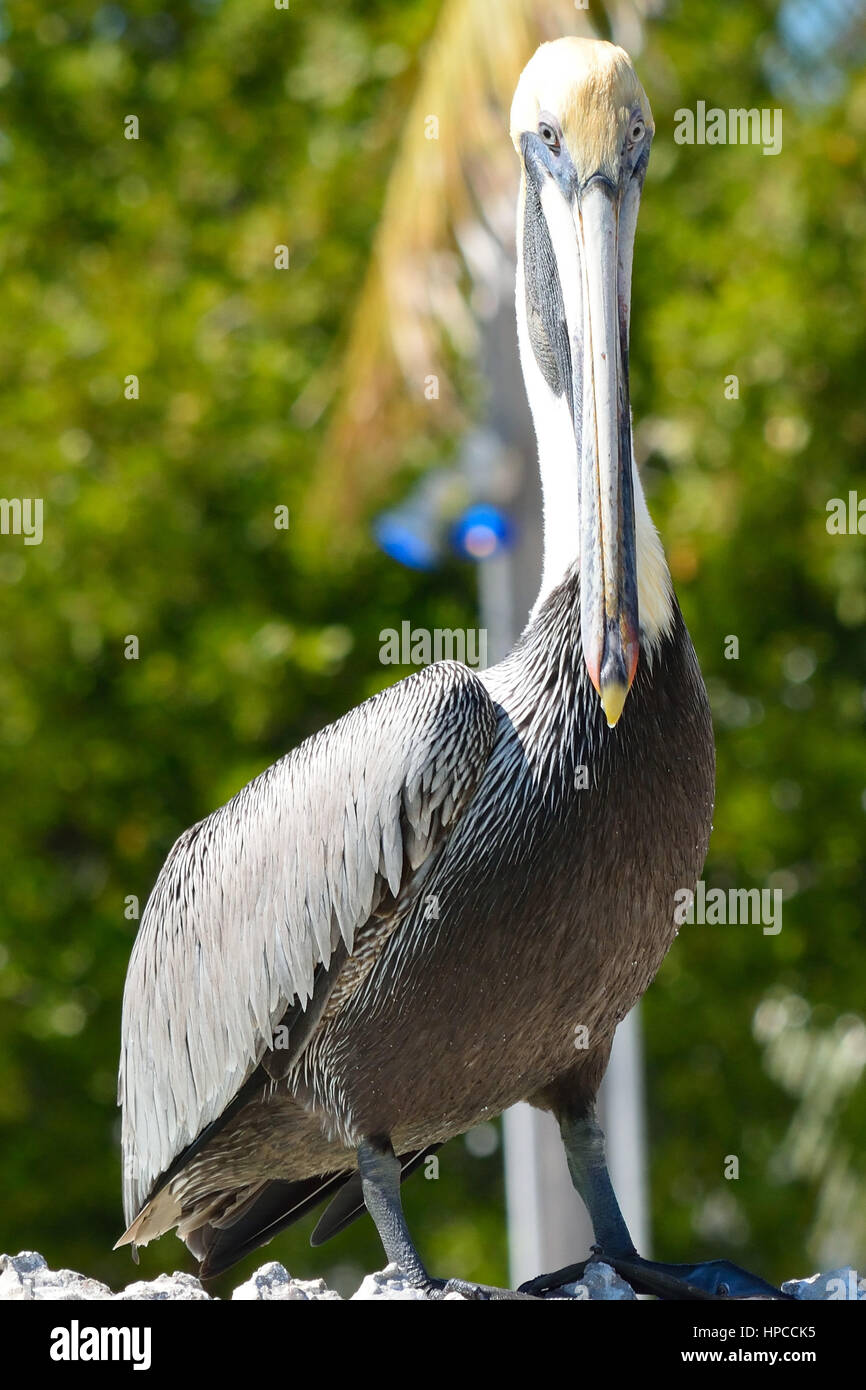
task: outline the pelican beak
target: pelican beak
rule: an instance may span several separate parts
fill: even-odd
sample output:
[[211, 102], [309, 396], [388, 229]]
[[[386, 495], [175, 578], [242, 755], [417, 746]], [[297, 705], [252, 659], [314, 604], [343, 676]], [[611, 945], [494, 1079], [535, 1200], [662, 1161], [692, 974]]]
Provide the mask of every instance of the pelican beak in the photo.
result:
[[628, 340], [632, 249], [639, 191], [621, 193], [603, 174], [595, 174], [582, 184], [572, 205], [581, 267], [583, 353], [572, 353], [575, 370], [572, 392], [579, 453], [581, 638], [588, 675], [599, 694], [608, 725], [613, 728], [621, 714], [638, 665], [639, 626], [628, 370]]

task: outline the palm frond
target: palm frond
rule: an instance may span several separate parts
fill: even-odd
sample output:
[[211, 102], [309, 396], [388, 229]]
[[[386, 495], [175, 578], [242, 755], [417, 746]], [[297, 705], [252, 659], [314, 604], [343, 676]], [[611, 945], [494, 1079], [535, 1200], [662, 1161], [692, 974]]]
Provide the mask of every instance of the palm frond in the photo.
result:
[[[391, 474], [408, 460], [415, 437], [430, 439], [463, 427], [466, 394], [453, 379], [453, 365], [472, 359], [477, 343], [476, 291], [485, 249], [512, 254], [518, 164], [507, 136], [509, 103], [522, 68], [540, 42], [566, 34], [607, 34], [609, 17], [595, 4], [592, 11], [578, 8], [567, 0], [445, 0], [388, 182], [381, 220], [339, 373], [337, 401], [307, 511], [330, 528], [352, 524], [372, 496], [381, 494]], [[623, 0], [610, 10], [616, 19], [640, 27], [646, 0]], [[438, 398], [429, 400], [424, 387], [436, 376]]]

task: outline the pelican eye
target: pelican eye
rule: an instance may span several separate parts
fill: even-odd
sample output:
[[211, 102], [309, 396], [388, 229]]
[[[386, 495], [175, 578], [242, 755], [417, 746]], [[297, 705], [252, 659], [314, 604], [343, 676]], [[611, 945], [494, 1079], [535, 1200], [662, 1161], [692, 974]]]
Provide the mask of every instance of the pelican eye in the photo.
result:
[[543, 114], [539, 117], [538, 126], [538, 133], [545, 144], [549, 148], [555, 153], [559, 153], [561, 141], [561, 132], [558, 122], [551, 116]]
[[635, 117], [631, 123], [628, 133], [628, 141], [631, 146], [638, 144], [644, 138], [646, 131], [646, 127], [645, 123], [641, 117]]

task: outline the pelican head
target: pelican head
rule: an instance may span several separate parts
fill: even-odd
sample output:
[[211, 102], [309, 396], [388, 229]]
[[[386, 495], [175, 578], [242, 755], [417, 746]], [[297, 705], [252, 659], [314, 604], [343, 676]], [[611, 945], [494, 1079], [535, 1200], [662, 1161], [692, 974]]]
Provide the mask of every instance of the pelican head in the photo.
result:
[[637, 478], [633, 468], [629, 398], [628, 354], [632, 253], [640, 197], [654, 129], [649, 103], [626, 52], [608, 42], [566, 37], [541, 46], [522, 72], [511, 109], [511, 135], [522, 163], [517, 304], [522, 360], [537, 430], [545, 493], [545, 582], [562, 570], [576, 539], [580, 570], [581, 639], [587, 670], [611, 727], [618, 721], [637, 667], [640, 636], [635, 521]]

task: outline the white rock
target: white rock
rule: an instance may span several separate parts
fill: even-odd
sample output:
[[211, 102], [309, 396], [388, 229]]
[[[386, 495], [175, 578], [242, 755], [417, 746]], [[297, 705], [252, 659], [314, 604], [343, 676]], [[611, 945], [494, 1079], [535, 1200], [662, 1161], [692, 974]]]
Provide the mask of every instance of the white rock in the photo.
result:
[[0, 1259], [0, 1299], [32, 1299], [35, 1280], [47, 1267], [45, 1259], [36, 1252], [24, 1251], [15, 1256], [3, 1255]]
[[107, 1285], [73, 1271], [62, 1269], [55, 1272], [50, 1272], [46, 1278], [35, 1285], [34, 1298], [40, 1300], [83, 1301], [108, 1300], [115, 1296]]
[[43, 1256], [37, 1252], [31, 1251], [22, 1251], [16, 1256], [0, 1255], [0, 1269], [11, 1268], [21, 1274], [35, 1274], [40, 1271], [47, 1271], [47, 1263]]
[[612, 1267], [601, 1261], [592, 1261], [587, 1265], [582, 1278], [578, 1281], [547, 1292], [545, 1298], [550, 1300], [569, 1299], [584, 1301], [633, 1301], [637, 1297], [633, 1289]]
[[[411, 1285], [396, 1265], [391, 1264], [381, 1271], [366, 1276], [359, 1288], [351, 1297], [352, 1301], [364, 1301], [383, 1298], [399, 1301], [431, 1301], [425, 1292]], [[461, 1294], [455, 1292], [445, 1295], [444, 1301], [466, 1301]]]
[[145, 1301], [212, 1301], [210, 1296], [203, 1288], [199, 1280], [191, 1274], [177, 1271], [170, 1275], [162, 1274], [152, 1281], [138, 1281], [129, 1285], [114, 1297], [120, 1301], [140, 1300]]
[[802, 1300], [846, 1301], [866, 1300], [866, 1278], [858, 1279], [858, 1272], [850, 1267], [844, 1267], [824, 1274], [818, 1273], [806, 1279], [792, 1280], [782, 1283], [782, 1291]]
[[257, 1269], [249, 1280], [235, 1289], [232, 1294], [232, 1300], [301, 1301], [333, 1300], [342, 1301], [338, 1293], [328, 1289], [322, 1279], [308, 1280], [294, 1280], [280, 1262], [271, 1262]]
[[16, 1256], [0, 1255], [0, 1300], [49, 1301], [85, 1301], [112, 1299], [112, 1292], [106, 1285], [70, 1270], [50, 1271], [44, 1258], [36, 1252], [25, 1251]]
[[[213, 1301], [195, 1276], [180, 1272], [130, 1284], [120, 1294], [113, 1294], [106, 1285], [70, 1270], [51, 1271], [40, 1253], [26, 1250], [16, 1256], [0, 1255], [0, 1300], [22, 1300], [85, 1301], [115, 1299], [121, 1301]], [[277, 1301], [341, 1300], [339, 1293], [328, 1289], [323, 1280], [294, 1280], [281, 1264], [273, 1261], [259, 1268], [247, 1282], [234, 1289], [232, 1300]], [[581, 1280], [548, 1292], [544, 1297], [551, 1300], [633, 1300], [636, 1296], [630, 1285], [603, 1261], [591, 1261]], [[782, 1284], [782, 1290], [801, 1300], [866, 1300], [866, 1278], [858, 1279], [857, 1270], [847, 1267]], [[427, 1294], [411, 1286], [396, 1266], [367, 1276], [351, 1299], [361, 1301], [384, 1298], [399, 1301], [428, 1301]], [[446, 1300], [465, 1301], [460, 1293], [446, 1294]]]

